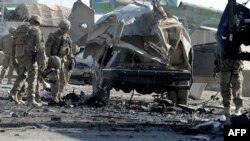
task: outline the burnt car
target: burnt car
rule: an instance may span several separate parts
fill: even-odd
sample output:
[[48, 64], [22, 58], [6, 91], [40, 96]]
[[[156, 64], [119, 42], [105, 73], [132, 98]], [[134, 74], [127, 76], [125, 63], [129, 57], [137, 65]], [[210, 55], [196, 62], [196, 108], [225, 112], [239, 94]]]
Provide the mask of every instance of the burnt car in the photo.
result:
[[83, 58], [84, 49], [83, 45], [81, 48], [80, 46], [79, 53], [78, 51], [75, 55], [75, 65], [72, 71], [71, 78], [76, 80], [81, 81], [83, 80], [84, 82], [84, 84], [90, 84], [91, 86], [92, 82], [93, 66], [93, 58], [90, 56], [86, 58]]
[[100, 18], [95, 24], [88, 36], [87, 43], [84, 53], [84, 57], [92, 56], [94, 61], [94, 69], [92, 85], [93, 85], [93, 96], [96, 101], [106, 104], [108, 101], [111, 89], [120, 90], [129, 93], [134, 90], [141, 94], [152, 94], [150, 93], [166, 94], [178, 104], [187, 104], [187, 100], [191, 83], [192, 75], [192, 50], [190, 38], [182, 23], [168, 13], [160, 6], [156, 4], [148, 6], [130, 4], [122, 8], [107, 14]]

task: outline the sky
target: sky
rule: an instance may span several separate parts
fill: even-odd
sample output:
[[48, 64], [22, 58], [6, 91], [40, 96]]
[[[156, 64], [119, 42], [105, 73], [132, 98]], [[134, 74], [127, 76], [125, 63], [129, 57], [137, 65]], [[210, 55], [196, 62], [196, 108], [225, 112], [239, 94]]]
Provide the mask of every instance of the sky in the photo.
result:
[[[208, 7], [213, 7], [214, 9], [223, 10], [224, 10], [225, 7], [228, 1], [229, 0], [180, 0], [178, 1], [182, 1], [186, 2], [200, 5]], [[236, 0], [237, 2], [241, 4], [247, 2], [247, 0]], [[247, 5], [247, 7], [250, 7], [250, 1]]]
[[[214, 9], [223, 10], [224, 10], [225, 7], [228, 1], [229, 0], [179, 0], [177, 1], [182, 1], [195, 4], [204, 6], [209, 7], [213, 7]], [[38, 0], [39, 3], [41, 3], [49, 5], [55, 5], [53, 4], [61, 5], [65, 7], [67, 7], [72, 8], [73, 4], [76, 0]], [[237, 0], [238, 3], [243, 3], [247, 1], [248, 0]], [[87, 5], [89, 4], [89, 0], [83, 0], [81, 1], [87, 4]], [[247, 6], [250, 7], [250, 1]]]
[[[75, 2], [78, 0], [38, 0], [38, 2], [44, 4], [48, 5], [52, 5], [56, 4], [64, 7], [72, 8], [74, 3]], [[89, 0], [82, 0], [82, 2], [88, 5], [89, 5]]]

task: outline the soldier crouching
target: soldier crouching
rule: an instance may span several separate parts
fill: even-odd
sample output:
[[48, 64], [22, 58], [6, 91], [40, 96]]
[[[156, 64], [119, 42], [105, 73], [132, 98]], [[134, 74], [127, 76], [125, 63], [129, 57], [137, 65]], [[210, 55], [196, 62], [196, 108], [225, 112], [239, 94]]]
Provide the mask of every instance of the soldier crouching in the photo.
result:
[[60, 82], [59, 84], [59, 77], [61, 66], [61, 61], [59, 57], [55, 56], [50, 56], [48, 60], [47, 66], [45, 70], [43, 71], [42, 76], [45, 81], [49, 83], [50, 83], [51, 89], [51, 93], [53, 101], [57, 103], [60, 101], [59, 86]]

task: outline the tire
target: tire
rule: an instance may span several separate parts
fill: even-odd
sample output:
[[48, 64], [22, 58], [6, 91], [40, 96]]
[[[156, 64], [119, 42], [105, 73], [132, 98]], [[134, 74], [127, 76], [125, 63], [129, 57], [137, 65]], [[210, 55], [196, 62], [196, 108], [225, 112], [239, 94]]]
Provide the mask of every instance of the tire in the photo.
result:
[[[173, 90], [167, 93], [169, 94], [167, 96], [170, 100], [174, 101], [175, 105], [181, 104], [186, 105], [188, 104], [188, 99], [190, 90], [188, 89], [186, 90]], [[179, 84], [184, 85], [190, 84], [189, 83], [189, 81], [181, 81], [183, 82], [179, 82]]]
[[[177, 106], [179, 104], [187, 105], [188, 103], [188, 99], [190, 91], [189, 89], [185, 90], [177, 90], [176, 93], [176, 102]], [[184, 85], [189, 85], [190, 81], [184, 81], [182, 82], [178, 83]]]

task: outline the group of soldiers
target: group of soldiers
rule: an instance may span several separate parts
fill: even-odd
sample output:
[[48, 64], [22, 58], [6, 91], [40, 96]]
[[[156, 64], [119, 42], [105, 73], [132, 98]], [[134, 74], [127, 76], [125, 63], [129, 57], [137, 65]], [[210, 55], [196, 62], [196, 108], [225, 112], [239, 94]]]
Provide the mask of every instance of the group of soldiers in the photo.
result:
[[[33, 15], [29, 20], [29, 25], [21, 25], [16, 29], [13, 27], [9, 28], [9, 34], [1, 38], [0, 45], [5, 55], [3, 66], [0, 76], [0, 83], [2, 83], [6, 70], [9, 66], [8, 80], [7, 84], [11, 84], [11, 77], [15, 68], [18, 76], [10, 92], [10, 98], [18, 104], [23, 104], [40, 106], [46, 103], [41, 100], [39, 94], [39, 84], [44, 82], [45, 80], [51, 84], [51, 94], [54, 102], [60, 102], [63, 91], [70, 78], [72, 68], [74, 67], [74, 54], [76, 51], [70, 37], [67, 33], [71, 25], [69, 21], [64, 19], [59, 23], [57, 32], [50, 33], [46, 42], [44, 41], [42, 32], [40, 31], [41, 19], [38, 15]], [[221, 89], [221, 94], [223, 98], [223, 104], [225, 108], [224, 113], [227, 115], [231, 115], [231, 101], [232, 97], [236, 107], [235, 113], [239, 115], [243, 106], [242, 93], [242, 86], [243, 78], [242, 74], [243, 66], [242, 62], [238, 60], [232, 60], [228, 59], [222, 60], [218, 59], [215, 64], [215, 72], [221, 72], [221, 81], [220, 85]], [[27, 95], [27, 102], [22, 101], [22, 96], [25, 92]], [[217, 38], [220, 38], [219, 34]]]
[[[40, 28], [41, 24], [41, 17], [37, 15], [32, 15], [29, 19], [29, 24], [25, 24], [17, 27], [18, 28], [10, 27], [9, 29], [9, 33], [1, 38], [0, 46], [2, 49], [5, 55], [3, 66], [0, 77], [0, 81], [2, 84], [2, 79], [4, 78], [6, 70], [9, 66], [8, 80], [7, 84], [11, 84], [11, 78], [13, 74], [14, 68], [17, 73], [17, 77], [10, 92], [10, 99], [21, 105], [27, 105], [40, 106], [48, 104], [41, 100], [39, 93], [40, 87], [40, 83], [44, 84], [44, 87], [47, 87], [46, 82], [50, 84], [51, 93], [53, 101], [57, 103], [61, 101], [62, 94], [65, 87], [69, 80], [72, 70], [74, 66], [74, 54], [76, 50], [72, 48], [77, 46], [72, 43], [71, 37], [67, 33], [70, 28], [71, 24], [68, 20], [64, 19], [59, 22], [58, 26], [58, 30], [53, 33], [50, 33], [47, 40], [45, 42]], [[27, 98], [26, 102], [21, 99], [25, 92], [27, 94]]]

